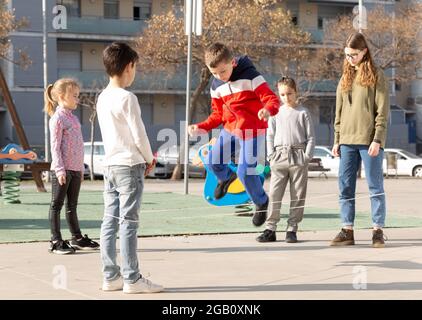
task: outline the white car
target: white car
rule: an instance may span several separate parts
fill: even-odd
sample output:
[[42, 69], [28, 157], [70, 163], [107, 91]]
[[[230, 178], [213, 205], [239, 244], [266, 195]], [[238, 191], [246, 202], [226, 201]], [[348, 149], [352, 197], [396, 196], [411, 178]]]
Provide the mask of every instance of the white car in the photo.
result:
[[390, 148], [384, 148], [385, 156], [383, 168], [384, 168], [384, 174], [393, 175], [397, 174], [398, 175], [414, 176], [415, 177], [422, 178], [422, 158], [412, 153], [402, 149]]
[[327, 146], [315, 146], [314, 153], [314, 158], [318, 158], [321, 159], [322, 165], [325, 169], [330, 169], [330, 170], [324, 173], [327, 177], [338, 177], [340, 158], [338, 157], [334, 157], [331, 152], [331, 148]]
[[[105, 154], [105, 152], [103, 142], [99, 141], [95, 141], [94, 144], [93, 165], [94, 169], [93, 171], [95, 176], [102, 176], [103, 174], [103, 162]], [[85, 142], [84, 145], [84, 163], [88, 164], [90, 171], [91, 169], [91, 142]]]
[[[412, 176], [422, 178], [422, 158], [412, 153], [402, 149], [390, 148], [384, 148], [383, 173], [386, 175], [399, 175]], [[324, 146], [315, 146], [314, 158], [321, 158], [323, 167], [331, 170], [325, 173], [328, 176], [333, 176], [338, 177], [340, 158], [332, 156], [330, 147]], [[365, 177], [365, 173], [363, 163], [362, 164], [362, 172], [361, 170], [362, 177]], [[393, 161], [395, 157], [396, 161]], [[387, 163], [389, 166], [387, 169]]]

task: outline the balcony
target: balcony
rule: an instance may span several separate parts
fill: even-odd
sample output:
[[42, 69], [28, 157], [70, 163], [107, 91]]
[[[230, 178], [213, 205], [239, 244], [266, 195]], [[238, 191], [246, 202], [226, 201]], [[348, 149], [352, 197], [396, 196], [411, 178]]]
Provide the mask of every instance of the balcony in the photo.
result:
[[[175, 91], [184, 92], [186, 89], [186, 72], [181, 71], [171, 75], [161, 72], [152, 73], [148, 74], [138, 73], [133, 84], [129, 90], [153, 91]], [[108, 77], [105, 72], [100, 70], [85, 71], [58, 69], [58, 78], [67, 77], [77, 78], [85, 89], [90, 88], [102, 88], [106, 86], [108, 82]], [[199, 83], [199, 77], [194, 72], [192, 79], [192, 87], [193, 91]]]
[[140, 34], [142, 30], [146, 27], [146, 21], [139, 21], [119, 19], [105, 19], [102, 17], [69, 17], [67, 21], [67, 29], [61, 29], [58, 31], [65, 33], [85, 34], [92, 35], [101, 35], [124, 36], [136, 36]]

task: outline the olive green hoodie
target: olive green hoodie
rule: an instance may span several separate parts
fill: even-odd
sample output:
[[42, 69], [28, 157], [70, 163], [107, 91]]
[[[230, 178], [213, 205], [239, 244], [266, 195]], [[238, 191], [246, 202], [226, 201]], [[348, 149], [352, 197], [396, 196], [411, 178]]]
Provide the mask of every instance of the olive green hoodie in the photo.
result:
[[353, 83], [351, 92], [342, 92], [341, 87], [341, 79], [338, 85], [336, 97], [336, 113], [334, 125], [335, 133], [335, 137], [334, 144], [360, 144], [369, 146], [373, 140], [381, 144], [381, 148], [384, 148], [386, 139], [387, 125], [390, 109], [388, 83], [383, 71], [377, 68], [377, 82], [375, 88], [369, 87], [364, 87], [357, 83], [358, 73]]

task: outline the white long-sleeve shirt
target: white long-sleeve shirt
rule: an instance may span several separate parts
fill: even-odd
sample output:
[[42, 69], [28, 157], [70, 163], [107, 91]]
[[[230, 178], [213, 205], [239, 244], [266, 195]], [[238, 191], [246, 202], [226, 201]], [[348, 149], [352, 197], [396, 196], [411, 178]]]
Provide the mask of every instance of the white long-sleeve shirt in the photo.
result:
[[97, 114], [105, 150], [105, 154], [104, 165], [108, 166], [113, 165], [125, 165], [132, 166], [141, 163], [150, 163], [154, 160], [150, 144], [141, 115], [141, 109], [137, 97], [132, 93], [122, 88], [118, 88], [106, 87], [98, 97], [97, 106]]

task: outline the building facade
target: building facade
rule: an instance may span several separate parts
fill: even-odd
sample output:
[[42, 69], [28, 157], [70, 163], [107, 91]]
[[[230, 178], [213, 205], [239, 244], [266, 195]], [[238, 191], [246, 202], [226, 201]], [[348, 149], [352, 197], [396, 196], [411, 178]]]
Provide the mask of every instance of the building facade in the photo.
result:
[[[179, 15], [183, 11], [184, 0], [47, 0], [48, 26], [48, 80], [50, 84], [61, 77], [69, 76], [79, 79], [83, 86], [83, 91], [95, 91], [105, 86], [107, 81], [102, 62], [102, 50], [113, 41], [133, 41], [139, 36], [151, 16], [175, 9]], [[26, 71], [3, 60], [2, 65], [14, 102], [28, 138], [31, 145], [44, 145], [44, 122], [43, 107], [42, 0], [9, 0], [9, 7], [14, 9], [17, 18], [26, 17], [29, 21], [28, 27], [12, 34], [11, 39], [15, 49], [24, 49], [30, 56], [32, 64]], [[156, 150], [163, 142], [157, 138], [161, 129], [167, 128], [180, 132], [180, 127], [185, 118], [185, 86], [186, 82], [185, 69], [170, 77], [164, 74], [138, 74], [137, 79], [131, 89], [138, 97], [142, 110], [142, 115], [153, 149]], [[390, 147], [402, 147], [412, 152], [416, 149], [416, 137], [412, 140], [412, 134], [409, 121], [422, 123], [422, 82], [415, 82], [407, 87], [399, 90], [392, 88], [392, 104], [401, 106], [391, 118], [387, 144]], [[322, 40], [325, 21], [341, 14], [351, 13], [358, 1], [337, 1], [300, 0], [283, 2], [292, 13], [294, 23], [312, 34], [313, 41], [317, 44]], [[335, 112], [335, 88], [331, 87], [327, 90], [316, 90], [312, 93], [308, 102], [312, 113], [317, 135], [317, 144], [331, 145], [333, 141], [333, 119]], [[0, 146], [18, 141], [7, 111], [0, 100]], [[57, 16], [51, 12], [56, 5], [64, 5], [67, 10], [67, 29], [53, 28], [53, 19]], [[90, 135], [90, 108], [80, 107], [77, 113], [82, 124], [84, 139], [88, 142]], [[268, 74], [263, 73], [272, 86], [278, 76], [275, 68]], [[97, 126], [94, 140], [102, 140]], [[407, 109], [408, 100], [413, 101], [414, 109]], [[394, 10], [394, 1], [384, 1]], [[193, 88], [198, 77], [194, 76]], [[422, 128], [418, 134], [422, 139]], [[207, 116], [203, 114], [199, 118]]]

